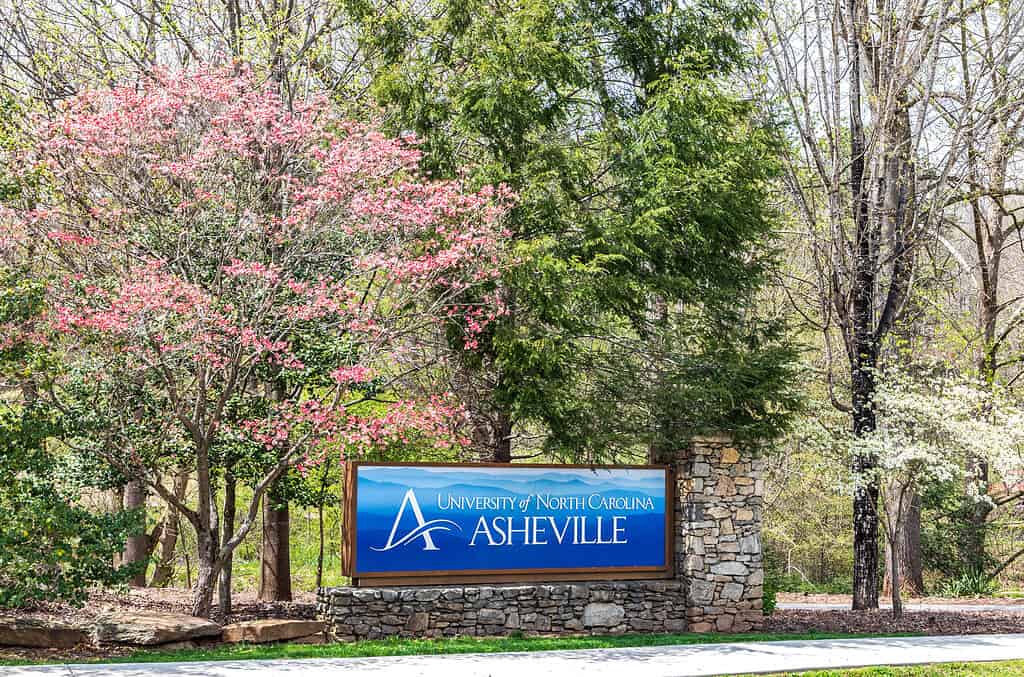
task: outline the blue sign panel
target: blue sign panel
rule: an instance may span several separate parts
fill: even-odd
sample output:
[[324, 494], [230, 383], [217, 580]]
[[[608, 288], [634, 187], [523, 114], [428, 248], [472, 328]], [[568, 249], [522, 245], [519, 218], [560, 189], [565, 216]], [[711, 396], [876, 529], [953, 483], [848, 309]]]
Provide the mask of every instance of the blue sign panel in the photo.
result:
[[354, 465], [355, 500], [350, 534], [354, 534], [352, 576], [416, 575], [502, 572], [526, 573], [539, 570], [666, 570], [669, 506], [665, 468], [595, 468], [574, 466]]

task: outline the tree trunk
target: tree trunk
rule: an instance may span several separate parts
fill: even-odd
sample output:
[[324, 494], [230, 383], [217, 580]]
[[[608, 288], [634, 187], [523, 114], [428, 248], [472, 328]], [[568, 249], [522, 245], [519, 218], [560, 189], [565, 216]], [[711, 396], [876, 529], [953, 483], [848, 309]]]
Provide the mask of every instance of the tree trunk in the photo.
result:
[[[161, 531], [159, 541], [160, 555], [149, 584], [153, 588], [165, 587], [169, 584], [174, 574], [174, 567], [178, 537], [180, 533], [180, 525], [181, 517], [177, 509], [169, 503], [166, 507], [167, 511]], [[176, 499], [183, 500], [187, 492], [189, 476], [186, 471], [181, 471], [175, 477], [172, 490]]]
[[287, 501], [280, 501], [276, 497], [276, 492], [272, 489], [263, 497], [263, 532], [260, 587], [258, 598], [262, 601], [292, 601], [290, 565], [290, 515]]
[[145, 526], [145, 514], [147, 493], [143, 481], [139, 479], [132, 479], [125, 485], [123, 497], [123, 506], [125, 510], [142, 511], [143, 515], [143, 522], [138, 532], [128, 536], [122, 558], [122, 565], [141, 565], [139, 570], [128, 583], [134, 587], [146, 587], [146, 568], [144, 564], [148, 560], [149, 544]]
[[[230, 470], [225, 474], [224, 497], [224, 504], [222, 516], [222, 546], [226, 545], [234, 534], [236, 509], [236, 479]], [[219, 609], [221, 621], [226, 623], [232, 611], [232, 591], [233, 553], [226, 553], [219, 577]]]
[[[886, 544], [886, 571], [883, 592], [890, 595], [893, 581], [899, 581], [901, 592], [909, 596], [921, 596], [924, 592], [923, 571], [921, 545], [921, 506], [920, 497], [914, 494], [905, 499], [905, 514], [894, 516], [896, 523], [894, 537], [899, 546], [898, 552], [894, 554], [889, 538]], [[897, 564], [896, 577], [893, 576], [893, 561]], [[888, 490], [890, 494], [898, 489], [891, 486]], [[887, 504], [894, 504], [891, 499]]]
[[212, 610], [213, 597], [219, 571], [217, 564], [218, 539], [216, 534], [206, 531], [197, 532], [198, 547], [197, 552], [196, 581], [193, 588], [192, 615], [204, 618], [210, 618]]
[[499, 414], [494, 429], [494, 462], [499, 463], [511, 463], [512, 459], [512, 424], [511, 417], [503, 409]]
[[[850, 35], [848, 40], [850, 85], [850, 192], [856, 239], [854, 280], [852, 292], [851, 381], [854, 434], [859, 437], [869, 434], [876, 428], [875, 414], [872, 407], [878, 351], [875, 329], [875, 305], [877, 256], [874, 226], [869, 217], [869, 197], [865, 180], [865, 137], [861, 107], [861, 63], [860, 42], [861, 22], [858, 15], [858, 0], [848, 0]], [[854, 539], [853, 586], [853, 610], [878, 608], [878, 484], [874, 477], [875, 459], [859, 453], [853, 460], [855, 483], [853, 502]]]
[[327, 490], [331, 463], [329, 458], [324, 460], [322, 472], [318, 506], [318, 548], [317, 565], [315, 586], [318, 590], [322, 587], [324, 566], [325, 544], [324, 505], [327, 499]]
[[893, 619], [900, 619], [903, 613], [901, 596], [900, 565], [900, 553], [902, 549], [899, 536], [897, 528], [892, 534], [890, 532], [887, 545], [891, 556], [889, 566], [893, 576], [891, 588], [892, 613]]

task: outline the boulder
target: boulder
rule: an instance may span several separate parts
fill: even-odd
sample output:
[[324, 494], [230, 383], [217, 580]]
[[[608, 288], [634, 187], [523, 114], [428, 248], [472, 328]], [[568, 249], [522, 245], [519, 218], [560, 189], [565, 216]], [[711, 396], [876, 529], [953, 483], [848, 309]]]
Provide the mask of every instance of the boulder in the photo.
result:
[[223, 641], [230, 642], [269, 643], [299, 639], [323, 633], [324, 623], [319, 621], [272, 619], [240, 622], [228, 625], [223, 628]]
[[88, 642], [88, 637], [83, 631], [59, 622], [39, 619], [4, 617], [0, 619], [0, 645], [39, 648], [70, 648], [80, 644]]
[[94, 639], [99, 643], [109, 643], [143, 645], [158, 645], [207, 638], [220, 638], [222, 631], [221, 626], [209, 620], [180, 614], [138, 611], [109, 613], [98, 617], [93, 626]]

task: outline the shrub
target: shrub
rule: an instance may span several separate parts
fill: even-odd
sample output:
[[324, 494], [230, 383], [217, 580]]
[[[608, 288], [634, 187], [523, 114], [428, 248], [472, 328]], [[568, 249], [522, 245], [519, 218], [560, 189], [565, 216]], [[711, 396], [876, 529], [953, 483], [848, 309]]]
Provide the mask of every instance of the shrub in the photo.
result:
[[998, 584], [982, 571], [966, 571], [954, 578], [945, 581], [936, 589], [939, 595], [945, 597], [980, 597], [991, 596], [998, 591]]

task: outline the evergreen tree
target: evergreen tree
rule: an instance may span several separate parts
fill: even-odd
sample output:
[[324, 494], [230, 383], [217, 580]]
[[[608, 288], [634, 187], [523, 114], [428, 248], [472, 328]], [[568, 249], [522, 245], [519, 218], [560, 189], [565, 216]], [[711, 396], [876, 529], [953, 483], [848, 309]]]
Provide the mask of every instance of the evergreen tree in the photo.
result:
[[505, 462], [513, 458], [513, 441], [539, 428], [551, 452], [594, 460], [642, 445], [655, 457], [698, 431], [728, 431], [741, 437], [764, 438], [778, 433], [794, 400], [788, 387], [793, 351], [781, 326], [755, 312], [758, 294], [773, 264], [771, 240], [775, 217], [766, 205], [779, 144], [776, 131], [725, 83], [744, 62], [738, 36], [755, 16], [752, 3], [581, 2], [576, 0], [450, 1], [384, 6], [365, 0], [348, 5], [361, 29], [365, 52], [374, 55], [371, 90], [396, 129], [411, 129], [422, 137], [429, 165], [439, 176], [468, 172], [476, 183], [507, 183], [520, 197], [509, 219], [517, 265], [502, 277], [499, 290], [511, 312], [487, 331], [482, 350], [454, 361], [452, 382], [473, 414], [474, 440], [479, 456]]

